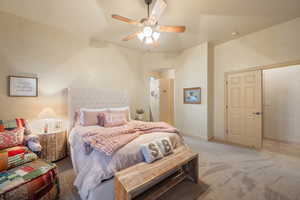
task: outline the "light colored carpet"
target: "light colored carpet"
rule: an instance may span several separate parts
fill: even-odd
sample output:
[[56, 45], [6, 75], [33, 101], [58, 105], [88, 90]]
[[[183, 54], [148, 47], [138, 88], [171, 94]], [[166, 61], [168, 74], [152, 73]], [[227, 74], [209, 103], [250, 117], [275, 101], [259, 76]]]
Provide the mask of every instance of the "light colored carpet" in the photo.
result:
[[300, 159], [297, 158], [270, 152], [264, 150], [259, 152], [255, 150], [222, 144], [199, 141], [190, 138], [186, 138], [186, 143], [194, 150], [200, 153], [200, 180], [209, 186], [206, 192], [199, 197], [198, 200], [300, 200]]
[[[216, 143], [201, 141], [190, 138], [185, 138], [186, 142], [192, 149], [200, 154], [200, 185], [196, 186], [188, 182], [184, 182], [162, 197], [163, 200], [254, 200], [300, 200], [300, 159], [275, 153], [264, 151], [259, 152], [255, 150]], [[79, 199], [78, 195], [72, 184], [74, 179], [74, 175], [69, 158], [57, 163], [59, 167], [62, 193], [61, 199], [68, 200]]]

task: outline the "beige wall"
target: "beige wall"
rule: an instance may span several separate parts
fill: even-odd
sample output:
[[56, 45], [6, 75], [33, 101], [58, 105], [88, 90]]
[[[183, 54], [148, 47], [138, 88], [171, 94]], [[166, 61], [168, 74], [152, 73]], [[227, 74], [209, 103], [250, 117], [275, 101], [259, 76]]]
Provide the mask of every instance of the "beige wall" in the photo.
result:
[[[66, 32], [44, 25], [36, 23], [8, 14], [0, 13], [0, 84], [0, 119], [13, 118], [17, 116], [23, 117], [34, 120], [45, 107], [50, 107], [54, 109], [59, 117], [67, 117], [66, 95], [64, 92], [65, 88], [72, 87], [86, 87], [109, 88], [123, 89], [129, 92], [131, 99], [131, 105], [133, 109], [141, 106], [143, 93], [143, 82], [140, 59], [141, 54], [137, 51], [119, 47], [111, 44], [100, 42], [90, 42]], [[22, 75], [35, 76], [39, 78], [39, 98], [13, 98], [7, 96], [7, 75]]]
[[263, 106], [264, 120], [264, 137], [266, 138], [278, 140], [288, 142], [295, 142], [300, 143], [300, 108], [299, 104], [300, 100], [300, 65], [294, 66], [274, 69], [264, 70], [263, 72], [264, 108]]
[[[203, 139], [208, 139], [208, 103], [207, 99], [208, 99], [207, 93], [208, 89], [208, 43], [205, 43], [189, 49], [184, 50], [178, 58], [178, 65], [176, 69], [175, 88], [175, 124], [185, 135], [189, 135]], [[183, 104], [183, 88], [191, 88], [193, 87], [201, 87], [202, 92], [201, 101], [202, 101], [200, 105], [196, 104]]]
[[160, 74], [161, 78], [168, 79], [175, 79], [175, 69], [163, 69], [165, 70], [161, 70]]
[[300, 18], [297, 19], [248, 35], [238, 39], [221, 44], [215, 47], [214, 54], [214, 115], [214, 136], [219, 139], [224, 139], [224, 73], [233, 70], [239, 70], [251, 67], [274, 64], [275, 63], [279, 63], [296, 60], [300, 60], [300, 41], [299, 37], [300, 29]]
[[[151, 71], [166, 69], [175, 69], [175, 101], [174, 106], [175, 122], [175, 126], [180, 129], [183, 134], [192, 136], [207, 140], [210, 136], [208, 133], [208, 108], [210, 105], [208, 101], [208, 72], [212, 69], [208, 69], [209, 61], [208, 59], [209, 43], [203, 43], [192, 48], [186, 49], [181, 52], [155, 53], [145, 53], [143, 57], [143, 65], [145, 77]], [[189, 88], [192, 87], [202, 87], [202, 104], [200, 105], [183, 104], [183, 88]]]

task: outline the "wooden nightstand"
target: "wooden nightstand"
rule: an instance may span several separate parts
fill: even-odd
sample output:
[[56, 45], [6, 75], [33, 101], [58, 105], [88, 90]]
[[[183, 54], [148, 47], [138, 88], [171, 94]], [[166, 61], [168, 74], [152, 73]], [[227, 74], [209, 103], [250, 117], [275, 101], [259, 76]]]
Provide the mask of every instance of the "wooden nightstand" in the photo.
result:
[[59, 132], [49, 133], [45, 133], [39, 134], [40, 144], [41, 142], [42, 147], [41, 158], [51, 162], [59, 160], [67, 156], [67, 132], [65, 131], [61, 131]]

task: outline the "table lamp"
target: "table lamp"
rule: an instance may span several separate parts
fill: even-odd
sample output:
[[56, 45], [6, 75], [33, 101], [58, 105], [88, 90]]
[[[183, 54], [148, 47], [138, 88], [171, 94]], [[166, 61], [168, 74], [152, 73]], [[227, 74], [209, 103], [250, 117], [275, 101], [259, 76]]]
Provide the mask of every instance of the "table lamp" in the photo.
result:
[[49, 123], [52, 119], [53, 120], [57, 118], [57, 116], [55, 112], [52, 108], [48, 107], [44, 109], [39, 113], [38, 118], [42, 120], [43, 120], [44, 124], [43, 129], [44, 133], [48, 133], [49, 131]]

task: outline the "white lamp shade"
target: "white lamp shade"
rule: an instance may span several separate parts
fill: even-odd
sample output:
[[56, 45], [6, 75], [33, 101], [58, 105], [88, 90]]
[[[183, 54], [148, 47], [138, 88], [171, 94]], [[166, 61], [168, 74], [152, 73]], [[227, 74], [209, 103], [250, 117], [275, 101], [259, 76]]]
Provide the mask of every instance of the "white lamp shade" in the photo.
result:
[[38, 118], [41, 119], [53, 119], [57, 117], [56, 113], [55, 112], [52, 108], [47, 107], [47, 108], [44, 109], [39, 113]]

